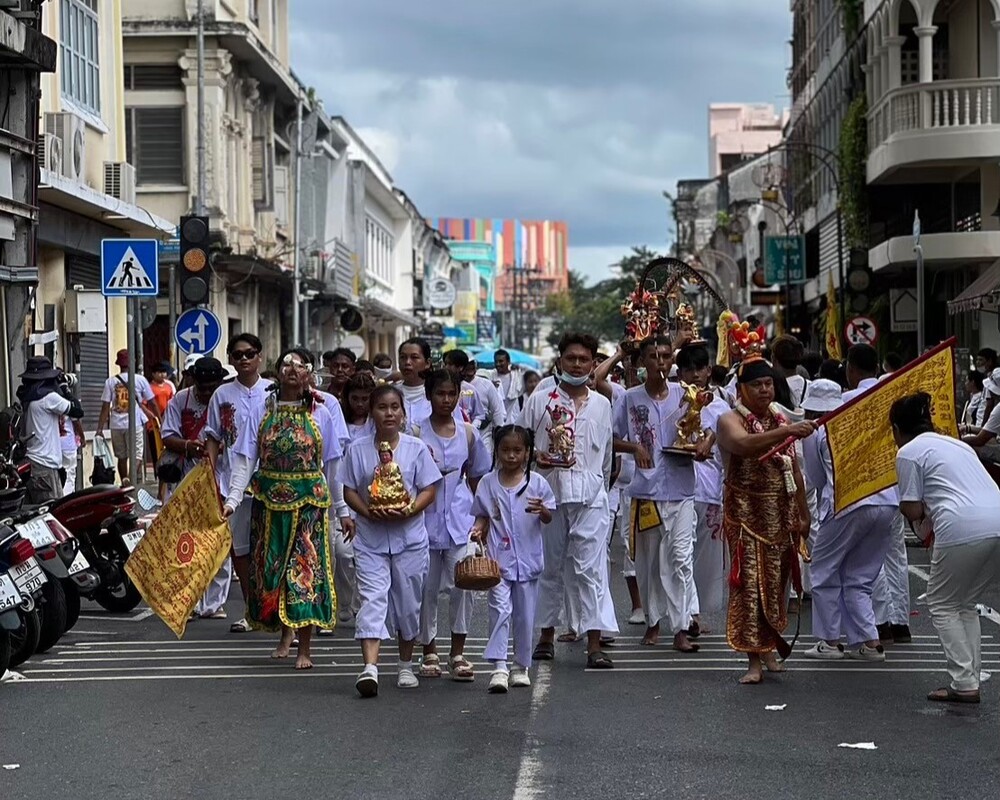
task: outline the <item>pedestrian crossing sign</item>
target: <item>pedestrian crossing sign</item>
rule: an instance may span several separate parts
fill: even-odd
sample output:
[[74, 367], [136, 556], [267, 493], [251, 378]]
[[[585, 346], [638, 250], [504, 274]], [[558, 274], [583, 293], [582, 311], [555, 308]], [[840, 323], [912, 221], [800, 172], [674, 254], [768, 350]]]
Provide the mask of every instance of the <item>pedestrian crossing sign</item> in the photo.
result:
[[151, 239], [103, 239], [101, 251], [102, 281], [102, 294], [106, 297], [157, 296], [159, 288], [158, 271], [158, 241]]

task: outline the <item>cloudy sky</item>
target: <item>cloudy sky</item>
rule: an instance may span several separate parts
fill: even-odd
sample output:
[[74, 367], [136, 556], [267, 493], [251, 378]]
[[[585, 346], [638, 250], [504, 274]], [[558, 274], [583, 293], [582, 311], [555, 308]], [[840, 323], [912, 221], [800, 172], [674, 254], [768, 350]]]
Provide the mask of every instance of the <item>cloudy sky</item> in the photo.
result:
[[791, 22], [787, 0], [422, 0], [292, 0], [292, 66], [305, 83], [315, 86], [329, 113], [346, 117], [368, 142], [425, 216], [550, 218], [570, 222], [571, 267], [597, 278], [635, 243], [664, 249], [668, 239], [668, 206], [660, 191], [674, 189], [677, 179], [703, 177], [707, 171], [707, 107], [710, 102], [788, 103], [785, 81]]

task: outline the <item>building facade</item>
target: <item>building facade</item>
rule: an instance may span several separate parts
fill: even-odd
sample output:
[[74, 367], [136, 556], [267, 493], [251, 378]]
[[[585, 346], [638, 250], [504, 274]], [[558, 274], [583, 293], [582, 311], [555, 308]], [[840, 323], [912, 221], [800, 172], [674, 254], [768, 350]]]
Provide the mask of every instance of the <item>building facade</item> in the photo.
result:
[[709, 153], [709, 175], [714, 178], [763, 153], [781, 141], [783, 129], [788, 117], [787, 112], [778, 113], [773, 105], [763, 104], [748, 104], [714, 103], [709, 106], [708, 119]]

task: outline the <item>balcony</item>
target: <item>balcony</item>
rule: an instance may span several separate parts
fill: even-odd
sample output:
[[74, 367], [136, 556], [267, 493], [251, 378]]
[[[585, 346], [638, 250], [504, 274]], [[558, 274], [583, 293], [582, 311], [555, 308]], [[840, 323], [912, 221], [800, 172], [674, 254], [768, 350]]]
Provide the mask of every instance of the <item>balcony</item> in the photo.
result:
[[868, 113], [869, 156], [867, 163], [868, 183], [880, 182], [902, 167], [934, 167], [962, 162], [969, 163], [995, 161], [1000, 158], [1000, 78], [977, 78], [908, 85], [891, 90]]

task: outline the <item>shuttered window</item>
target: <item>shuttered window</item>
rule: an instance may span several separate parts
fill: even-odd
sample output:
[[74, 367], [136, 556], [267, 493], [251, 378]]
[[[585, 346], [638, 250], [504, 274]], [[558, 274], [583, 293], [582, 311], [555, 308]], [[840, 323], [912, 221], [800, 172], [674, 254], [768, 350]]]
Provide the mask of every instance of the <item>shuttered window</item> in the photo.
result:
[[124, 89], [129, 90], [183, 90], [183, 72], [178, 65], [162, 65], [156, 64], [154, 65], [125, 65], [124, 70]]
[[184, 107], [172, 107], [135, 107], [126, 109], [126, 160], [136, 168], [137, 183], [141, 185], [155, 184], [177, 186], [186, 185], [184, 134]]
[[[95, 430], [101, 406], [101, 400], [104, 384], [109, 374], [108, 333], [83, 333], [79, 337], [80, 349], [79, 394], [84, 411], [83, 423], [86, 430], [91, 431]], [[67, 257], [67, 286], [81, 285], [87, 289], [101, 289], [101, 271], [99, 259], [72, 255]]]

